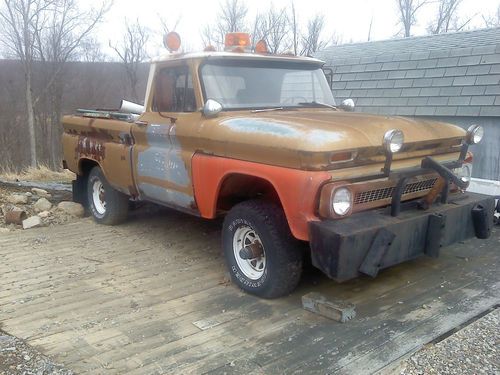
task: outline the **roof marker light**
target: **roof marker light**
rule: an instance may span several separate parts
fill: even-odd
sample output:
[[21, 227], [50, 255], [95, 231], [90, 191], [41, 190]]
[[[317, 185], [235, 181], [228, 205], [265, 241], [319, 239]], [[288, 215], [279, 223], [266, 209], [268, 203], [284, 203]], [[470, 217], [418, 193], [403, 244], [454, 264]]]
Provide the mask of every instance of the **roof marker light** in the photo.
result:
[[257, 42], [255, 46], [255, 52], [261, 54], [266, 54], [268, 53], [268, 49], [266, 41], [262, 39]]
[[179, 50], [181, 43], [181, 39], [179, 35], [179, 34], [174, 31], [167, 33], [164, 37], [164, 45], [169, 51], [170, 52], [175, 52]]

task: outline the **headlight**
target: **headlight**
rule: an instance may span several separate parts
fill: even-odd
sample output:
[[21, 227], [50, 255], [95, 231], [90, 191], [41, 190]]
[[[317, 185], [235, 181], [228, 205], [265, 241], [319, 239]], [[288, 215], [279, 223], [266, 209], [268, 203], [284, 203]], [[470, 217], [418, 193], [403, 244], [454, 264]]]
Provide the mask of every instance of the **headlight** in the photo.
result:
[[383, 142], [384, 146], [387, 152], [391, 153], [395, 153], [401, 150], [402, 147], [404, 142], [404, 136], [402, 130], [393, 129], [388, 131], [384, 134]]
[[471, 178], [472, 166], [471, 164], [465, 163], [459, 168], [455, 168], [453, 171], [456, 176], [460, 178], [463, 182], [470, 183]]
[[332, 206], [333, 210], [337, 215], [342, 216], [348, 214], [351, 209], [352, 205], [352, 195], [349, 189], [345, 188], [339, 188], [333, 192]]
[[471, 125], [468, 129], [466, 135], [466, 142], [471, 145], [479, 143], [482, 139], [484, 134], [484, 130], [482, 126], [476, 125]]

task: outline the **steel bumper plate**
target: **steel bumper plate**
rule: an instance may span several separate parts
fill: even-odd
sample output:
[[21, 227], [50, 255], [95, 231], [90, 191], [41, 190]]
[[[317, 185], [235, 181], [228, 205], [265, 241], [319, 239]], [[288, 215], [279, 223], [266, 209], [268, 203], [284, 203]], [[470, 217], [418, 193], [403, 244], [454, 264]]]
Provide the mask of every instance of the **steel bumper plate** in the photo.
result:
[[345, 219], [309, 222], [311, 252], [313, 265], [323, 271], [327, 276], [338, 281], [344, 281], [365, 274], [375, 277], [379, 270], [425, 255], [437, 257], [442, 246], [446, 246], [472, 237], [487, 238], [492, 230], [495, 201], [493, 197], [468, 192], [456, 197], [450, 197], [449, 203], [432, 205], [428, 210], [413, 209], [401, 212], [399, 216], [394, 217], [389, 214], [387, 208], [357, 213]]

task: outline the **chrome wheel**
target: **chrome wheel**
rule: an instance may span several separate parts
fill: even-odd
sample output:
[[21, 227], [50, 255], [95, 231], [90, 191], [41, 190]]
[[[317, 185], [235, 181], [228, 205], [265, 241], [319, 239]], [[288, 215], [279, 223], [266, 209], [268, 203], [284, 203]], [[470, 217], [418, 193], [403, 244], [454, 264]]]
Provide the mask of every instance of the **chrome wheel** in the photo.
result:
[[103, 215], [106, 213], [105, 190], [103, 185], [101, 181], [97, 180], [93, 183], [92, 188], [92, 196], [93, 204], [95, 209], [99, 215]]
[[[264, 273], [266, 266], [266, 262], [265, 251], [261, 239], [254, 229], [249, 226], [245, 225], [236, 229], [233, 239], [233, 247], [234, 257], [239, 268], [246, 277], [252, 280], [258, 280]], [[243, 256], [245, 250], [247, 254], [253, 254], [251, 255]]]

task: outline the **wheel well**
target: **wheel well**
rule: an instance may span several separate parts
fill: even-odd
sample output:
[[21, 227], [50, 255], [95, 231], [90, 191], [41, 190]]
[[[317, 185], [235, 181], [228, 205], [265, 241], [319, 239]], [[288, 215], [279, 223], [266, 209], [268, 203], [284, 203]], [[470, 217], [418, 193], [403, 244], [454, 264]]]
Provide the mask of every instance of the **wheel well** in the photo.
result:
[[218, 196], [217, 203], [217, 210], [227, 211], [240, 202], [251, 199], [260, 198], [275, 202], [282, 206], [277, 192], [272, 184], [268, 181], [262, 178], [249, 175], [239, 174], [231, 174], [225, 178], [221, 185]]
[[78, 167], [78, 173], [72, 187], [73, 197], [73, 201], [80, 203], [85, 207], [87, 207], [87, 178], [91, 170], [99, 164], [93, 160], [87, 159], [80, 159]]
[[87, 176], [94, 167], [99, 165], [96, 161], [88, 159], [81, 159], [79, 162], [79, 168], [80, 175], [85, 176]]

